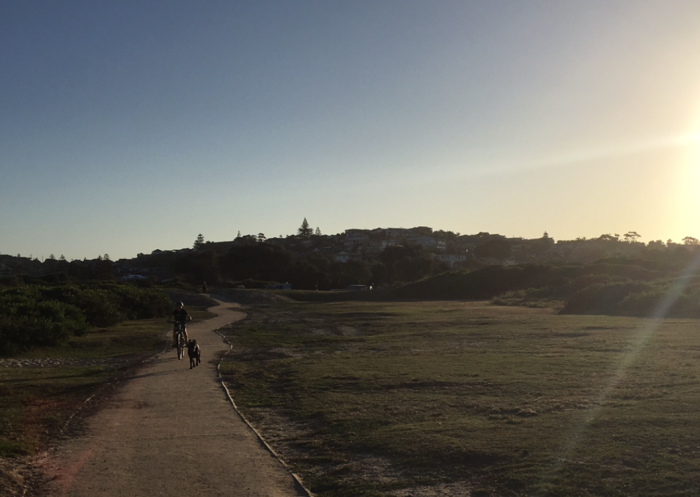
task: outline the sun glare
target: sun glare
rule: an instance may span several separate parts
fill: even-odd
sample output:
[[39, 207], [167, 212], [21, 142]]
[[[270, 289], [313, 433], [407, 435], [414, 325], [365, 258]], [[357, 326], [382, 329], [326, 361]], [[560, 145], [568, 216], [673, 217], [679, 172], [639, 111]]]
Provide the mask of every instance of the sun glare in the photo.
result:
[[685, 236], [700, 237], [700, 105], [696, 120], [690, 131], [679, 139], [679, 143], [685, 150], [680, 170], [681, 174], [678, 179], [677, 202], [674, 210], [678, 213], [672, 224], [672, 231], [678, 234], [679, 239], [674, 241], [678, 243]]

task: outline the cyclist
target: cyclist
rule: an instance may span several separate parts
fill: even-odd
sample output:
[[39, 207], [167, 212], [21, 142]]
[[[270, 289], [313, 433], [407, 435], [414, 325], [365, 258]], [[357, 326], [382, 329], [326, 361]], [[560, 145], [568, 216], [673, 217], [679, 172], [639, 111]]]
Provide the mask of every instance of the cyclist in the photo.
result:
[[177, 306], [173, 312], [173, 315], [175, 323], [173, 331], [173, 337], [174, 343], [173, 347], [177, 347], [177, 332], [178, 324], [180, 324], [182, 328], [186, 344], [188, 340], [188, 336], [186, 328], [186, 323], [192, 319], [191, 317], [184, 308], [184, 302], [178, 302]]

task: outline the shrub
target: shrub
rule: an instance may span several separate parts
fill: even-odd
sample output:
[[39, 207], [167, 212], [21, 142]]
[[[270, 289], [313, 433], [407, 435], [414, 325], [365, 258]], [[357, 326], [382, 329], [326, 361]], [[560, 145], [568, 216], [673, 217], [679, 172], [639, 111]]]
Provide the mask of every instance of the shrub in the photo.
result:
[[41, 302], [24, 303], [10, 307], [4, 305], [3, 312], [0, 316], [0, 354], [7, 355], [27, 350], [35, 346], [53, 346], [73, 335], [81, 336], [88, 329], [82, 311], [73, 306], [56, 301], [46, 301]]
[[111, 326], [125, 319], [138, 319], [165, 316], [170, 310], [172, 304], [164, 291], [107, 283], [90, 285], [28, 285], [0, 288], [0, 354], [4, 355], [17, 353], [38, 346], [53, 346], [73, 335], [83, 335], [89, 326]]
[[566, 302], [564, 307], [561, 312], [564, 314], [615, 314], [619, 313], [619, 304], [629, 295], [635, 293], [642, 293], [651, 289], [653, 286], [649, 283], [633, 282], [610, 283], [597, 283], [589, 286], [573, 294]]

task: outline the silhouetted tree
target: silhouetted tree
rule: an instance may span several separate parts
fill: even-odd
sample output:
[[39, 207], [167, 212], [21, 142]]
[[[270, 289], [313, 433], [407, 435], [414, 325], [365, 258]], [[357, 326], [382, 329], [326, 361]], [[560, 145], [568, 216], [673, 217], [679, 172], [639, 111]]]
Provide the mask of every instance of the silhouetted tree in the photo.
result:
[[497, 239], [495, 240], [491, 240], [481, 245], [477, 246], [474, 250], [476, 257], [481, 258], [491, 258], [501, 260], [508, 258], [511, 254], [511, 245], [504, 239]]
[[281, 246], [263, 243], [257, 243], [253, 237], [251, 241], [243, 240], [238, 244], [232, 247], [223, 259], [221, 266], [223, 272], [226, 277], [238, 280], [253, 279], [268, 281], [285, 281], [285, 270], [291, 260], [291, 253]]
[[194, 243], [193, 248], [194, 249], [201, 249], [204, 245], [204, 238], [202, 234], [200, 233], [197, 237]]
[[368, 284], [372, 282], [373, 274], [368, 263], [364, 261], [349, 261], [345, 263], [334, 263], [332, 267], [332, 286], [335, 288], [344, 288], [349, 285], [354, 284]]
[[310, 290], [318, 288], [323, 290], [327, 290], [331, 288], [331, 264], [327, 257], [321, 254], [311, 254], [308, 258], [294, 260], [285, 270], [285, 279], [291, 284], [293, 288], [306, 289]]
[[633, 231], [630, 231], [624, 235], [625, 240], [630, 243], [635, 243], [640, 236], [637, 232]]
[[201, 248], [200, 250], [188, 253], [175, 260], [173, 264], [173, 269], [179, 274], [187, 277], [192, 282], [196, 282], [207, 281], [211, 283], [216, 284], [221, 281], [221, 271], [219, 258], [219, 254], [214, 250]]
[[388, 274], [386, 282], [408, 282], [417, 280], [443, 269], [443, 265], [436, 263], [429, 252], [423, 247], [417, 244], [405, 243], [402, 245], [390, 246], [383, 250], [379, 255], [379, 260], [385, 267]]
[[302, 223], [302, 224], [298, 230], [298, 236], [299, 236], [303, 238], [309, 238], [313, 233], [313, 229], [310, 227], [308, 222], [306, 218], [305, 217]]
[[433, 236], [433, 232], [432, 228], [424, 226], [418, 226], [420, 227], [415, 227], [411, 229], [412, 232], [417, 235], [422, 236]]

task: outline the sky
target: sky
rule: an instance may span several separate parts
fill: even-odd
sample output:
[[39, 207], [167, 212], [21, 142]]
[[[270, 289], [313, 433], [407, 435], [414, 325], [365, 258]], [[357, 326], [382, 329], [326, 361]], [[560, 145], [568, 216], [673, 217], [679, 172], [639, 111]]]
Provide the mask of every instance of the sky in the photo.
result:
[[326, 235], [357, 228], [428, 226], [469, 235], [484, 231], [512, 237], [539, 238], [546, 230], [555, 241], [636, 231], [644, 241], [700, 237], [700, 3], [696, 0], [360, 0], [346, 1], [92, 0], [0, 0], [0, 253], [44, 258], [52, 254], [72, 260], [107, 254], [113, 259], [135, 257], [137, 253], [191, 247], [200, 232], [207, 241], [229, 241], [239, 233], [284, 236], [296, 233], [304, 218]]

